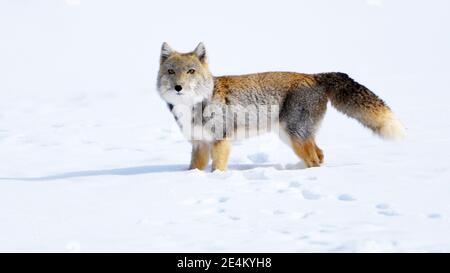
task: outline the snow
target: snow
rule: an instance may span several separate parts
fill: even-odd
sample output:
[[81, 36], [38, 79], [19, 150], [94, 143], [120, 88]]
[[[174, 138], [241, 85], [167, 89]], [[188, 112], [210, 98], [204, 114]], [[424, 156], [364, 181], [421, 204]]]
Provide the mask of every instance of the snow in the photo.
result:
[[[448, 75], [450, 60], [449, 1], [349, 1], [336, 3], [332, 1], [229, 1], [225, 4], [200, 1], [156, 4], [152, 1], [37, 1], [15, 0], [0, 3], [0, 192], [0, 251], [206, 251], [373, 252], [388, 251], [419, 252], [450, 251], [450, 175], [449, 158], [450, 136]], [[407, 129], [407, 139], [399, 143], [385, 142], [330, 107], [316, 141], [326, 154], [324, 167], [305, 169], [290, 149], [271, 134], [233, 144], [229, 172], [188, 171], [190, 148], [155, 89], [160, 45], [165, 41], [178, 50], [191, 50], [201, 41], [205, 42], [214, 75], [235, 74], [272, 70], [288, 70], [305, 72], [344, 71], [379, 94], [392, 108]]]

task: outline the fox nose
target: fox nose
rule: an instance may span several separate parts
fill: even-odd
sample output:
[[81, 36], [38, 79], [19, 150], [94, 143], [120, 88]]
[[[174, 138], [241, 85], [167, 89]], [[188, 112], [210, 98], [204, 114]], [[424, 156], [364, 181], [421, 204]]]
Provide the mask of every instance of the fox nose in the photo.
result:
[[175, 85], [175, 87], [174, 87], [177, 92], [180, 92], [182, 90], [182, 86], [180, 85]]

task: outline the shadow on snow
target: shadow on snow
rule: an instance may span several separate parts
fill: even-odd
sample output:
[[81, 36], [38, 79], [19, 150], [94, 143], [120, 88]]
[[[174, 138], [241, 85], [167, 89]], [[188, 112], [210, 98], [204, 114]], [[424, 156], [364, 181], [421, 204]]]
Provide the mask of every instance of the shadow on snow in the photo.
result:
[[[35, 177], [0, 177], [0, 180], [10, 180], [33, 181], [43, 181], [64, 179], [73, 178], [114, 175], [112, 176], [125, 176], [146, 174], [157, 173], [162, 173], [179, 172], [188, 171], [188, 166], [183, 164], [169, 164], [167, 165], [151, 165], [139, 166], [120, 168], [104, 169], [96, 170], [88, 170], [69, 172], [45, 176]], [[273, 167], [278, 169], [282, 169], [281, 165], [267, 164], [230, 164], [229, 167], [230, 170], [248, 170], [261, 167]], [[209, 170], [210, 168], [206, 169]]]

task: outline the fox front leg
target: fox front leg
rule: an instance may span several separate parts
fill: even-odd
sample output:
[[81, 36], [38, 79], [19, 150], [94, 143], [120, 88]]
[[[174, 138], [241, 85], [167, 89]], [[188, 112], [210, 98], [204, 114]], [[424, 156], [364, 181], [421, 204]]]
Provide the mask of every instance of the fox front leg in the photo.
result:
[[191, 161], [189, 169], [196, 169], [203, 170], [207, 167], [209, 160], [209, 144], [205, 142], [198, 141], [194, 141], [192, 144], [192, 148]]
[[219, 140], [213, 143], [211, 149], [211, 154], [213, 163], [212, 164], [212, 171], [219, 170], [224, 172], [227, 168], [229, 155], [230, 153], [230, 141], [226, 139], [222, 140]]

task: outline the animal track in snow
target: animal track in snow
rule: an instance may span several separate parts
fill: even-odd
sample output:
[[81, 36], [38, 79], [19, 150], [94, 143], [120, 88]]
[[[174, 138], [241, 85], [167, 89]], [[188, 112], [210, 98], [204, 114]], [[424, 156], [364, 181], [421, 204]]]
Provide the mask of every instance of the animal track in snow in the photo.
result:
[[181, 202], [185, 205], [204, 204], [209, 205], [213, 204], [224, 203], [226, 202], [231, 198], [227, 197], [219, 197], [217, 198], [207, 198], [203, 199], [189, 198]]
[[289, 187], [292, 188], [299, 188], [302, 184], [296, 181], [292, 181], [289, 183]]
[[268, 162], [268, 155], [265, 153], [257, 153], [249, 155], [246, 157], [254, 163], [257, 164], [265, 163]]
[[377, 209], [386, 210], [384, 209], [389, 209], [390, 207], [388, 204], [384, 203], [379, 203], [381, 204], [377, 204], [376, 207]]
[[284, 214], [284, 212], [280, 210], [275, 210], [274, 212], [273, 210], [273, 215], [280, 215]]
[[225, 197], [221, 197], [217, 200], [221, 203], [223, 203], [229, 200], [231, 198]]
[[218, 214], [225, 213], [226, 211], [226, 210], [222, 208], [218, 208], [210, 207], [212, 208], [207, 208], [203, 210], [200, 211], [201, 214], [211, 215], [214, 214]]
[[344, 201], [354, 201], [357, 199], [352, 196], [353, 195], [347, 194], [342, 194], [337, 197], [339, 199], [337, 200]]
[[227, 211], [223, 208], [220, 208], [216, 211], [219, 213], [224, 213]]
[[438, 219], [442, 218], [442, 215], [437, 213], [431, 213], [427, 215], [428, 218], [433, 219]]
[[378, 210], [378, 214], [386, 216], [398, 216], [400, 215], [397, 211], [393, 210], [389, 204], [384, 203], [380, 203], [375, 206]]
[[269, 179], [267, 176], [265, 172], [265, 170], [259, 169], [260, 170], [256, 169], [258, 170], [253, 170], [244, 172], [243, 174], [246, 179], [251, 180], [265, 180]]
[[393, 210], [385, 210], [377, 212], [382, 215], [389, 216], [399, 216], [400, 214]]
[[317, 200], [321, 198], [323, 196], [315, 192], [308, 190], [303, 190], [302, 193], [302, 195], [305, 199], [310, 200]]
[[227, 197], [220, 197], [218, 198], [208, 198], [203, 200], [199, 200], [199, 203], [204, 204], [211, 204], [224, 203], [228, 201], [230, 199]]

